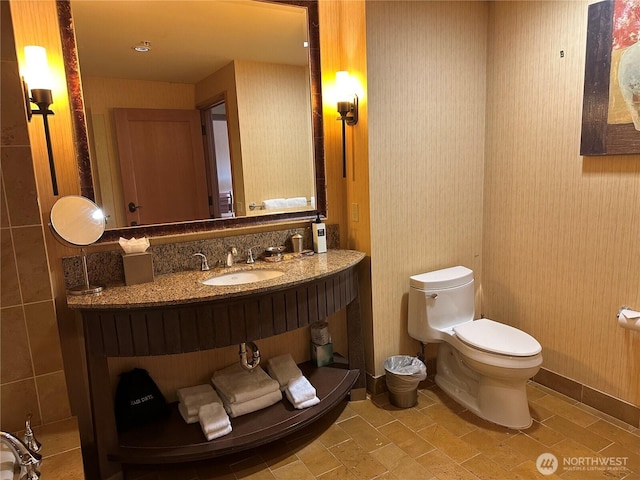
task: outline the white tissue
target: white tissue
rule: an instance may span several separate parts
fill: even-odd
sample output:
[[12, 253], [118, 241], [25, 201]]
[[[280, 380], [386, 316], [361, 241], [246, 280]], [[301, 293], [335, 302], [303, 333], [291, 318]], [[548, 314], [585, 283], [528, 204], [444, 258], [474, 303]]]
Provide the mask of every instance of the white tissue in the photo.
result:
[[636, 330], [640, 330], [640, 312], [628, 309], [629, 308], [624, 308], [619, 311], [618, 317], [618, 322], [620, 326], [627, 329]]
[[122, 237], [119, 238], [119, 243], [124, 252], [128, 254], [133, 253], [143, 253], [148, 249], [150, 245], [149, 240], [145, 237], [138, 239], [133, 237], [128, 240]]

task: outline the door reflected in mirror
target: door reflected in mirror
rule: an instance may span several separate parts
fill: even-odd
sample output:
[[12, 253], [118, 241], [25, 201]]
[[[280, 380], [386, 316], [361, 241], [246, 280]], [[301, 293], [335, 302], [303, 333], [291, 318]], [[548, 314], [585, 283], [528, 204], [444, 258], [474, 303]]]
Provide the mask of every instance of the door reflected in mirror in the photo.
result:
[[[84, 97], [95, 199], [109, 217], [108, 229], [131, 226], [256, 216], [316, 210], [316, 199], [324, 199], [324, 191], [319, 195], [316, 188], [325, 172], [316, 172], [318, 149], [312, 116], [316, 105], [311, 94], [307, 8], [252, 0], [181, 1], [71, 1]], [[195, 120], [167, 119], [167, 111], [190, 112]], [[134, 47], [144, 41], [150, 50], [139, 54]], [[279, 205], [276, 209], [263, 208], [270, 205]]]

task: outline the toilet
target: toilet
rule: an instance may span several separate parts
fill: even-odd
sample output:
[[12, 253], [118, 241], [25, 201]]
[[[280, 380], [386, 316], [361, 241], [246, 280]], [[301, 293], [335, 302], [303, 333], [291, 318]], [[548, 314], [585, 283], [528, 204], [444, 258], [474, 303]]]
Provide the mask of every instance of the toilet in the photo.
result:
[[423, 343], [438, 343], [436, 384], [456, 401], [480, 417], [496, 424], [515, 429], [527, 429], [532, 423], [527, 400], [526, 382], [537, 373], [542, 363], [541, 346], [535, 338], [521, 330], [485, 318], [474, 320], [474, 286], [473, 271], [463, 266], [456, 266], [444, 269], [411, 276], [408, 306], [408, 334]]

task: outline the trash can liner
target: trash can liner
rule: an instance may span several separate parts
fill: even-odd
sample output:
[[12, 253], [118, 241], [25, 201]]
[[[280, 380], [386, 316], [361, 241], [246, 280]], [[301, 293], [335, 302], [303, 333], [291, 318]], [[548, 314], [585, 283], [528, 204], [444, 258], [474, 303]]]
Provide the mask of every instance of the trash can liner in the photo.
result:
[[[415, 357], [405, 356], [393, 356], [388, 358], [384, 363], [384, 367], [387, 373], [386, 378], [386, 383], [389, 390], [392, 395], [392, 403], [402, 403], [396, 406], [412, 406], [406, 403], [416, 402], [412, 399], [415, 395], [419, 382], [427, 378], [427, 373], [425, 364], [419, 359]], [[403, 394], [411, 394], [411, 398]]]
[[426, 379], [427, 375], [426, 366], [421, 360], [416, 357], [404, 356], [393, 356], [386, 359], [384, 366], [385, 370], [398, 375], [409, 376], [416, 380], [421, 381]]

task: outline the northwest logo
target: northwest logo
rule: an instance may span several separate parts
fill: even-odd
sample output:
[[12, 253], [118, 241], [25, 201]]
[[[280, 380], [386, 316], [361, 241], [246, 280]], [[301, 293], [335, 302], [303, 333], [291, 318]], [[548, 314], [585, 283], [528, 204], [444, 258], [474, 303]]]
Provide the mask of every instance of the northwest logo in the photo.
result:
[[538, 470], [541, 474], [546, 476], [551, 475], [555, 473], [559, 465], [556, 456], [551, 453], [544, 453], [539, 455], [536, 461], [536, 466]]

